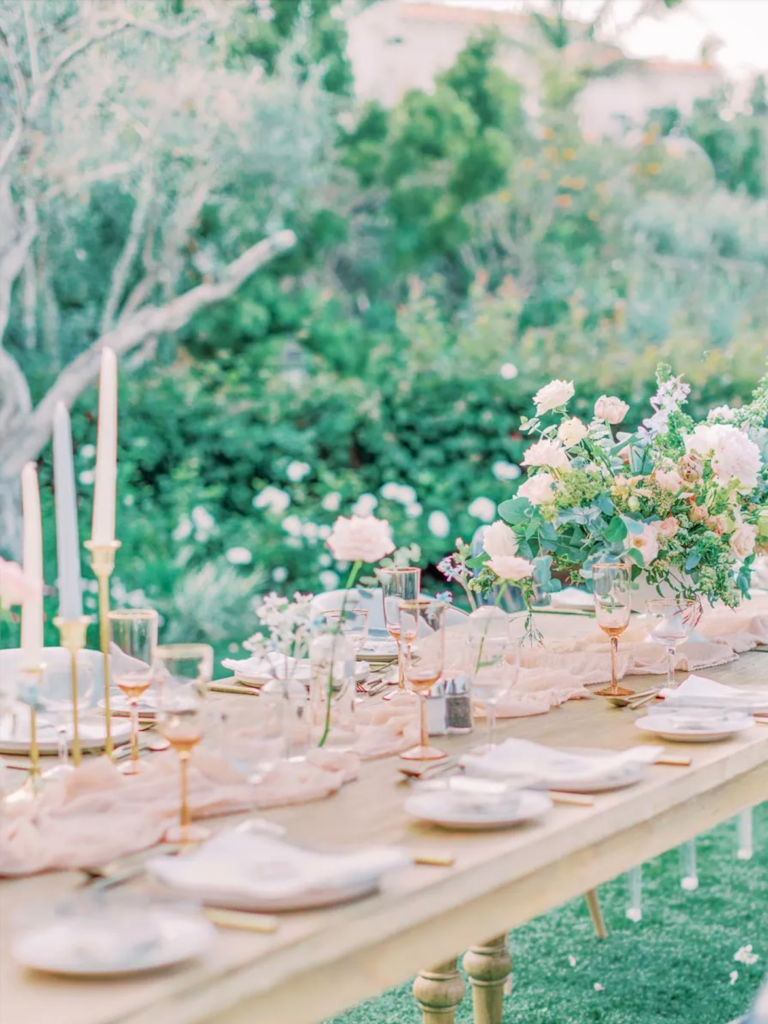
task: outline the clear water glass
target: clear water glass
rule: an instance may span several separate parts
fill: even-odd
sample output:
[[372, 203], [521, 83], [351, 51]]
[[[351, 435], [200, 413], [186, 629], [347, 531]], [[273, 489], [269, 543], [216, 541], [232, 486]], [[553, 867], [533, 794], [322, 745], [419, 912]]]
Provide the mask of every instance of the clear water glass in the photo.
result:
[[675, 673], [676, 653], [678, 646], [689, 638], [693, 630], [698, 612], [698, 602], [683, 598], [659, 598], [646, 601], [646, 612], [648, 619], [648, 636], [665, 649], [667, 657], [667, 679], [666, 684], [668, 688], [676, 688]]

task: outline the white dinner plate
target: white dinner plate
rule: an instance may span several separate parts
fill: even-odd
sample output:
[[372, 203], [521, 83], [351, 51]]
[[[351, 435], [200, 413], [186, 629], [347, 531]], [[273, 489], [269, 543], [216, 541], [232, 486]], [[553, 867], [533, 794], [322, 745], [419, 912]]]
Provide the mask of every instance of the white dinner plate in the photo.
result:
[[130, 975], [175, 965], [202, 955], [211, 947], [216, 933], [215, 927], [203, 917], [164, 909], [153, 909], [146, 912], [146, 938], [139, 929], [132, 941], [126, 937], [126, 930], [119, 918], [113, 921], [84, 916], [53, 919], [17, 934], [12, 943], [12, 952], [16, 960], [25, 967], [49, 973], [82, 977], [97, 977]]
[[696, 716], [686, 715], [682, 711], [677, 713], [649, 715], [635, 721], [636, 727], [642, 731], [652, 733], [670, 741], [685, 742], [714, 742], [727, 739], [754, 725], [754, 719], [748, 714], [741, 712], [727, 712], [716, 718], [701, 718], [697, 723]]
[[[580, 773], [573, 769], [565, 769], [561, 774], [555, 765], [548, 768], [531, 765], [528, 769], [529, 773], [537, 775], [540, 781], [533, 788], [587, 794], [613, 791], [636, 784], [642, 779], [647, 765], [641, 762], [628, 762], [606, 771], [588, 774], [584, 771]], [[511, 776], [512, 772], [501, 765], [494, 765], [490, 760], [484, 761], [483, 765], [466, 762], [462, 759], [469, 773], [502, 779]], [[561, 752], [565, 755], [582, 755], [597, 759], [607, 759], [616, 756], [616, 752], [602, 749], [574, 748], [563, 748]], [[521, 764], [520, 771], [524, 770]]]
[[[28, 754], [30, 750], [29, 727], [29, 708], [25, 705], [18, 705], [17, 710], [0, 718], [0, 754]], [[98, 751], [104, 748], [106, 737], [105, 722], [91, 716], [81, 719], [79, 725], [79, 735], [83, 752]], [[37, 715], [37, 731], [39, 754], [44, 755], [56, 755], [58, 751], [58, 735], [55, 727], [43, 712]], [[131, 734], [130, 721], [125, 718], [113, 718], [111, 726], [112, 741], [115, 746], [129, 742]], [[72, 727], [69, 723], [67, 733], [71, 747]], [[14, 715], [16, 720], [14, 729]]]
[[470, 809], [465, 805], [457, 804], [448, 793], [426, 792], [413, 794], [405, 801], [404, 810], [411, 816], [447, 829], [479, 831], [501, 829], [541, 817], [551, 808], [552, 802], [547, 794], [530, 790], [521, 790], [516, 798], [493, 807], [492, 803], [485, 809]]

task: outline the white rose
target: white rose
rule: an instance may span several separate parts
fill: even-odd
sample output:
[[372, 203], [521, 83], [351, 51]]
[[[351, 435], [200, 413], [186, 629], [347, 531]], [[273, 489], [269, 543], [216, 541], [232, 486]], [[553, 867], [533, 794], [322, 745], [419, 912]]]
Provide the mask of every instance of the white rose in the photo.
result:
[[730, 541], [730, 546], [733, 553], [736, 558], [742, 561], [754, 553], [756, 542], [757, 532], [756, 528], [748, 524], [740, 524], [732, 535]]
[[643, 556], [645, 566], [648, 567], [657, 557], [659, 552], [658, 531], [658, 524], [654, 523], [645, 524], [641, 533], [629, 535], [629, 543], [630, 547], [639, 550]]
[[565, 406], [574, 393], [574, 386], [572, 382], [556, 379], [540, 389], [533, 398], [537, 415], [540, 416], [558, 407]]
[[607, 396], [603, 395], [595, 402], [594, 413], [596, 418], [607, 422], [611, 424], [617, 424], [622, 422], [629, 410], [629, 405], [618, 398], [614, 396]]
[[736, 480], [739, 490], [747, 492], [755, 488], [762, 461], [759, 448], [753, 441], [733, 425], [728, 424], [702, 425], [696, 427], [692, 434], [685, 437], [686, 450], [711, 459], [712, 469], [719, 483], [724, 486]]
[[573, 447], [581, 442], [588, 435], [588, 427], [577, 417], [573, 417], [562, 422], [557, 433], [558, 437], [567, 448]]
[[662, 470], [656, 470], [654, 474], [655, 479], [659, 487], [672, 493], [678, 493], [683, 488], [683, 482], [679, 473], [675, 470], [666, 471]]
[[508, 581], [518, 581], [533, 575], [533, 563], [516, 555], [500, 555], [489, 560], [486, 564], [499, 578]]
[[477, 497], [468, 507], [468, 513], [472, 516], [484, 522], [489, 523], [492, 521], [496, 513], [496, 505], [492, 500], [486, 497]]
[[440, 538], [446, 538], [450, 531], [450, 521], [444, 512], [436, 510], [429, 514], [427, 522], [428, 528], [433, 536]]
[[490, 526], [486, 528], [483, 537], [483, 549], [492, 558], [516, 555], [518, 548], [518, 539], [512, 529], [499, 519]]
[[517, 495], [527, 498], [530, 503], [535, 506], [542, 505], [554, 499], [554, 478], [546, 472], [542, 472], [530, 477], [518, 488]]
[[546, 466], [553, 469], [567, 469], [569, 465], [568, 457], [561, 443], [547, 439], [542, 439], [528, 448], [524, 455], [523, 464], [530, 466]]
[[395, 550], [388, 521], [378, 519], [372, 516], [362, 517], [352, 515], [352, 518], [338, 517], [327, 542], [332, 553], [338, 561], [375, 563]]

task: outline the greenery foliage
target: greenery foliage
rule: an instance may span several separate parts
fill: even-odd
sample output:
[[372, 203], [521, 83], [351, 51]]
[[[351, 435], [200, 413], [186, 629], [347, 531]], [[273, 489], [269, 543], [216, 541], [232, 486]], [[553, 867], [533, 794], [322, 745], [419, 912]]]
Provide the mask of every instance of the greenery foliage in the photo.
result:
[[[343, 22], [332, 0], [272, 0], [268, 19], [257, 4], [235, 4], [235, 17], [203, 46], [206, 79], [244, 88], [253, 69], [268, 73], [248, 123], [245, 150], [223, 124], [217, 130], [216, 182], [201, 209], [177, 274], [190, 285], [205, 280], [262, 232], [283, 225], [295, 229], [300, 246], [244, 285], [237, 296], [202, 313], [177, 336], [159, 338], [153, 361], [123, 361], [121, 380], [118, 601], [157, 604], [173, 636], [210, 637], [223, 650], [252, 633], [256, 618], [247, 603], [269, 588], [312, 590], [335, 583], [323, 538], [335, 517], [358, 504], [390, 519], [405, 556], [433, 567], [460, 534], [468, 539], [515, 486], [524, 444], [518, 428], [534, 391], [553, 376], [576, 381], [575, 415], [587, 416], [597, 395], [617, 394], [645, 417], [656, 364], [665, 360], [692, 382], [691, 415], [746, 399], [761, 373], [768, 322], [764, 293], [768, 256], [768, 214], [759, 84], [749, 107], [730, 120], [730, 96], [718, 95], [688, 118], [662, 111], [614, 139], [585, 138], [574, 107], [579, 93], [600, 69], [567, 60], [571, 38], [552, 38], [546, 18], [534, 50], [543, 70], [539, 115], [526, 114], [523, 89], [494, 63], [497, 37], [474, 38], [429, 92], [412, 91], [390, 110], [374, 104], [360, 108], [352, 98]], [[17, 293], [7, 342], [40, 389], [92, 332], [110, 280], [116, 240], [132, 215], [133, 199], [117, 182], [103, 181], [82, 198], [49, 203], [45, 232], [54, 302], [38, 349], [26, 350], [22, 304]], [[92, 489], [95, 395], [88, 391], [73, 409], [83, 533], [88, 529]], [[212, 85], [205, 104], [172, 113], [180, 143], [198, 142], [214, 110]], [[185, 159], [171, 137], [157, 168], [172, 206]], [[46, 511], [51, 514], [50, 450], [40, 460]], [[141, 67], [141, 55], [125, 43], [121, 58]], [[187, 68], [181, 44], [168, 75]], [[52, 542], [47, 580], [56, 578]]]

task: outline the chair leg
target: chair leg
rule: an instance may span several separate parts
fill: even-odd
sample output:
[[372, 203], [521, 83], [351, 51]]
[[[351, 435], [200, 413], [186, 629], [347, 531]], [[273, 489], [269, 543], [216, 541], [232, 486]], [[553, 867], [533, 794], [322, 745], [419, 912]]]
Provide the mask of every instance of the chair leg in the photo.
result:
[[597, 938], [602, 940], [607, 939], [607, 931], [599, 901], [598, 891], [595, 889], [586, 892], [585, 897], [592, 922]]
[[642, 865], [639, 865], [629, 871], [627, 878], [628, 883], [629, 905], [625, 913], [628, 919], [636, 923], [642, 920]]
[[740, 860], [748, 860], [752, 858], [753, 849], [752, 810], [751, 808], [737, 815], [737, 835], [738, 839], [737, 858]]

